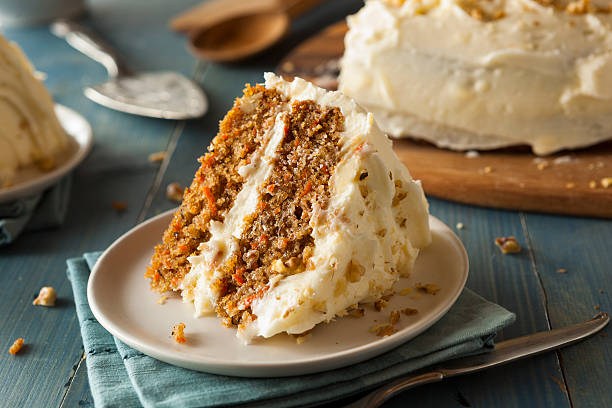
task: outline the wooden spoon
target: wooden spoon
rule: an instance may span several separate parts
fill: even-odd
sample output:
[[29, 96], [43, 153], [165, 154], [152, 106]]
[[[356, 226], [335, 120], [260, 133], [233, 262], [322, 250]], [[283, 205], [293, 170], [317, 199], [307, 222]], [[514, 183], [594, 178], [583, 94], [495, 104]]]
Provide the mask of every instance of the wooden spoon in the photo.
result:
[[232, 17], [210, 25], [200, 30], [193, 31], [189, 37], [189, 50], [197, 56], [211, 61], [222, 62], [237, 61], [256, 54], [277, 43], [289, 31], [291, 20], [321, 2], [323, 0], [287, 0], [281, 10], [265, 10]]

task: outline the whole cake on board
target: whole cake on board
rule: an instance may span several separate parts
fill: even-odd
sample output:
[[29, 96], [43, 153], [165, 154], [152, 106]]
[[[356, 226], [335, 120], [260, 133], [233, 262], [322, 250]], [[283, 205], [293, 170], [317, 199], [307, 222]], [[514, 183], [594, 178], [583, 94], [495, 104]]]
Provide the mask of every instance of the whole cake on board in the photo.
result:
[[179, 291], [185, 301], [194, 303], [196, 314], [216, 313], [227, 326], [238, 326], [237, 335], [247, 343], [257, 336], [270, 337], [281, 332], [299, 334], [343, 314], [358, 302], [375, 301], [390, 290], [399, 277], [410, 273], [420, 249], [429, 244], [428, 206], [419, 182], [412, 180], [408, 171], [391, 150], [391, 142], [377, 126], [372, 116], [340, 92], [329, 92], [299, 78], [289, 82], [267, 72], [264, 85], [248, 86], [221, 123], [219, 132], [200, 161], [201, 165], [153, 256], [151, 264], [145, 274], [155, 291]]
[[35, 77], [33, 68], [23, 53], [16, 44], [9, 42], [0, 33], [0, 188], [12, 186], [16, 172], [21, 167], [33, 164], [44, 170], [52, 169], [56, 165], [54, 157], [68, 147], [68, 139], [55, 114], [53, 100], [39, 79]]
[[365, 6], [356, 14], [348, 18], [349, 30], [345, 38], [345, 52], [341, 62], [339, 89], [373, 113], [382, 130], [394, 137], [410, 137], [426, 140], [439, 146], [459, 150], [496, 148], [515, 145], [530, 145], [535, 154], [543, 155], [566, 149], [585, 147], [612, 138], [612, 6], [607, 0], [367, 0]]

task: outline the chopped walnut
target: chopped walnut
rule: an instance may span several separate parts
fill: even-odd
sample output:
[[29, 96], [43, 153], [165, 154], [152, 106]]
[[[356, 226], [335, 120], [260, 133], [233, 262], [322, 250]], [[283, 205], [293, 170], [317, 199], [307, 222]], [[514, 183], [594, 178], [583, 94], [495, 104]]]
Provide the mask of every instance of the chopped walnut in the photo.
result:
[[501, 250], [503, 254], [514, 253], [519, 253], [521, 250], [521, 248], [515, 238], [516, 237], [510, 236], [512, 237], [503, 237], [495, 239], [495, 243]]
[[13, 355], [17, 354], [22, 348], [24, 344], [24, 340], [21, 338], [16, 339], [9, 349], [9, 353]]
[[403, 309], [402, 308], [401, 312], [409, 316], [412, 315], [414, 315], [418, 313], [418, 310], [413, 308], [408, 307]]
[[393, 334], [397, 332], [398, 330], [391, 325], [389, 325], [379, 329], [376, 333], [376, 335], [379, 337], [385, 337]]
[[183, 194], [184, 190], [183, 187], [178, 183], [174, 182], [169, 184], [168, 185], [166, 189], [166, 196], [169, 200], [177, 202], [181, 202], [183, 198]]
[[383, 299], [378, 299], [380, 300], [375, 301], [374, 306], [376, 310], [380, 312], [381, 311], [386, 307], [388, 303], [387, 301]]
[[168, 298], [168, 297], [164, 295], [165, 296], [161, 296], [158, 300], [157, 303], [161, 305], [165, 304]]
[[400, 311], [398, 310], [394, 310], [390, 313], [389, 322], [390, 324], [395, 325], [400, 319]]
[[428, 294], [435, 295], [439, 290], [440, 292], [440, 288], [438, 285], [431, 283], [424, 284], [420, 283], [417, 283], [415, 287], [419, 290]]
[[122, 212], [126, 210], [127, 208], [127, 203], [125, 202], [121, 202], [113, 201], [112, 203], [112, 207], [118, 212]]
[[33, 305], [38, 305], [42, 306], [51, 307], [55, 306], [56, 296], [56, 292], [53, 287], [42, 287], [39, 293], [37, 298], [33, 300]]
[[348, 315], [352, 317], [359, 318], [363, 317], [365, 313], [365, 310], [362, 308], [357, 308], [350, 310], [348, 313]]
[[382, 296], [381, 295], [381, 299], [385, 301], [389, 301], [395, 294], [395, 291], [392, 291], [388, 293]]
[[171, 334], [173, 339], [178, 343], [185, 343], [186, 341], [184, 334], [184, 332], [185, 324], [181, 322], [173, 327], [172, 332]]
[[158, 152], [150, 154], [148, 158], [148, 161], [152, 163], [162, 162], [166, 157], [167, 155], [167, 153], [163, 151], [159, 152]]

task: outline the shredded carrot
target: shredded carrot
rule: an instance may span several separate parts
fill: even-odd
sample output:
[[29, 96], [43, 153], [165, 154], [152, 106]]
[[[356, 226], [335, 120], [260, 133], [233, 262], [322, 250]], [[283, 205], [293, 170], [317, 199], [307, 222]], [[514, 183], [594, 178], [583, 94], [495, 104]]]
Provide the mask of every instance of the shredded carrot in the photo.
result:
[[203, 190], [208, 202], [209, 211], [211, 212], [212, 216], [215, 216], [217, 212], [216, 201], [216, 200], [214, 196], [209, 187], [205, 186], [204, 185]]
[[22, 338], [18, 338], [11, 346], [9, 349], [9, 353], [13, 355], [17, 354], [21, 349], [23, 347], [24, 341]]
[[311, 191], [312, 185], [311, 181], [308, 181], [302, 193], [301, 192], [301, 197], [303, 197]]

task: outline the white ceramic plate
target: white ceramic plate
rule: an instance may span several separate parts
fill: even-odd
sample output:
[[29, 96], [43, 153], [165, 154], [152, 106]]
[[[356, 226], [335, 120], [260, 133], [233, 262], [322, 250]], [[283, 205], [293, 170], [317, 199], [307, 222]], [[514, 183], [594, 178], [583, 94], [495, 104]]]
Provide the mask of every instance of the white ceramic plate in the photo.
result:
[[49, 172], [43, 172], [33, 165], [19, 169], [11, 187], [4, 188], [0, 188], [0, 203], [10, 202], [16, 199], [33, 195], [56, 183], [65, 175], [83, 161], [91, 149], [93, 142], [93, 136], [91, 127], [87, 120], [81, 115], [73, 110], [62, 105], [56, 104], [55, 110], [59, 120], [69, 137], [69, 148], [64, 152], [56, 157], [58, 166]]
[[[328, 370], [360, 362], [389, 350], [421, 333], [442, 317], [454, 303], [464, 287], [468, 273], [468, 259], [462, 243], [450, 229], [435, 217], [429, 217], [434, 242], [419, 255], [414, 273], [408, 278], [402, 278], [396, 285], [396, 291], [413, 286], [416, 282], [437, 284], [441, 289], [435, 296], [415, 292], [403, 296], [396, 294], [381, 313], [366, 305], [364, 318], [343, 317], [331, 323], [316, 326], [310, 338], [298, 345], [294, 338], [284, 334], [261, 340], [247, 346], [235, 337], [235, 330], [223, 327], [219, 318], [211, 316], [197, 318], [193, 316], [193, 304], [182, 303], [180, 296], [170, 297], [164, 305], [157, 304], [160, 295], [151, 291], [144, 273], [156, 245], [170, 221], [173, 212], [166, 212], [139, 225], [121, 237], [105, 251], [93, 269], [88, 282], [88, 300], [94, 315], [108, 331], [132, 347], [148, 355], [171, 364], [200, 371], [235, 376], [264, 377], [298, 375]], [[419, 313], [411, 316], [402, 315], [397, 326], [401, 330], [390, 336], [381, 338], [370, 332], [369, 327], [387, 321], [390, 311], [406, 307], [417, 308]], [[185, 323], [186, 344], [177, 344], [170, 336], [171, 328], [180, 321]]]

